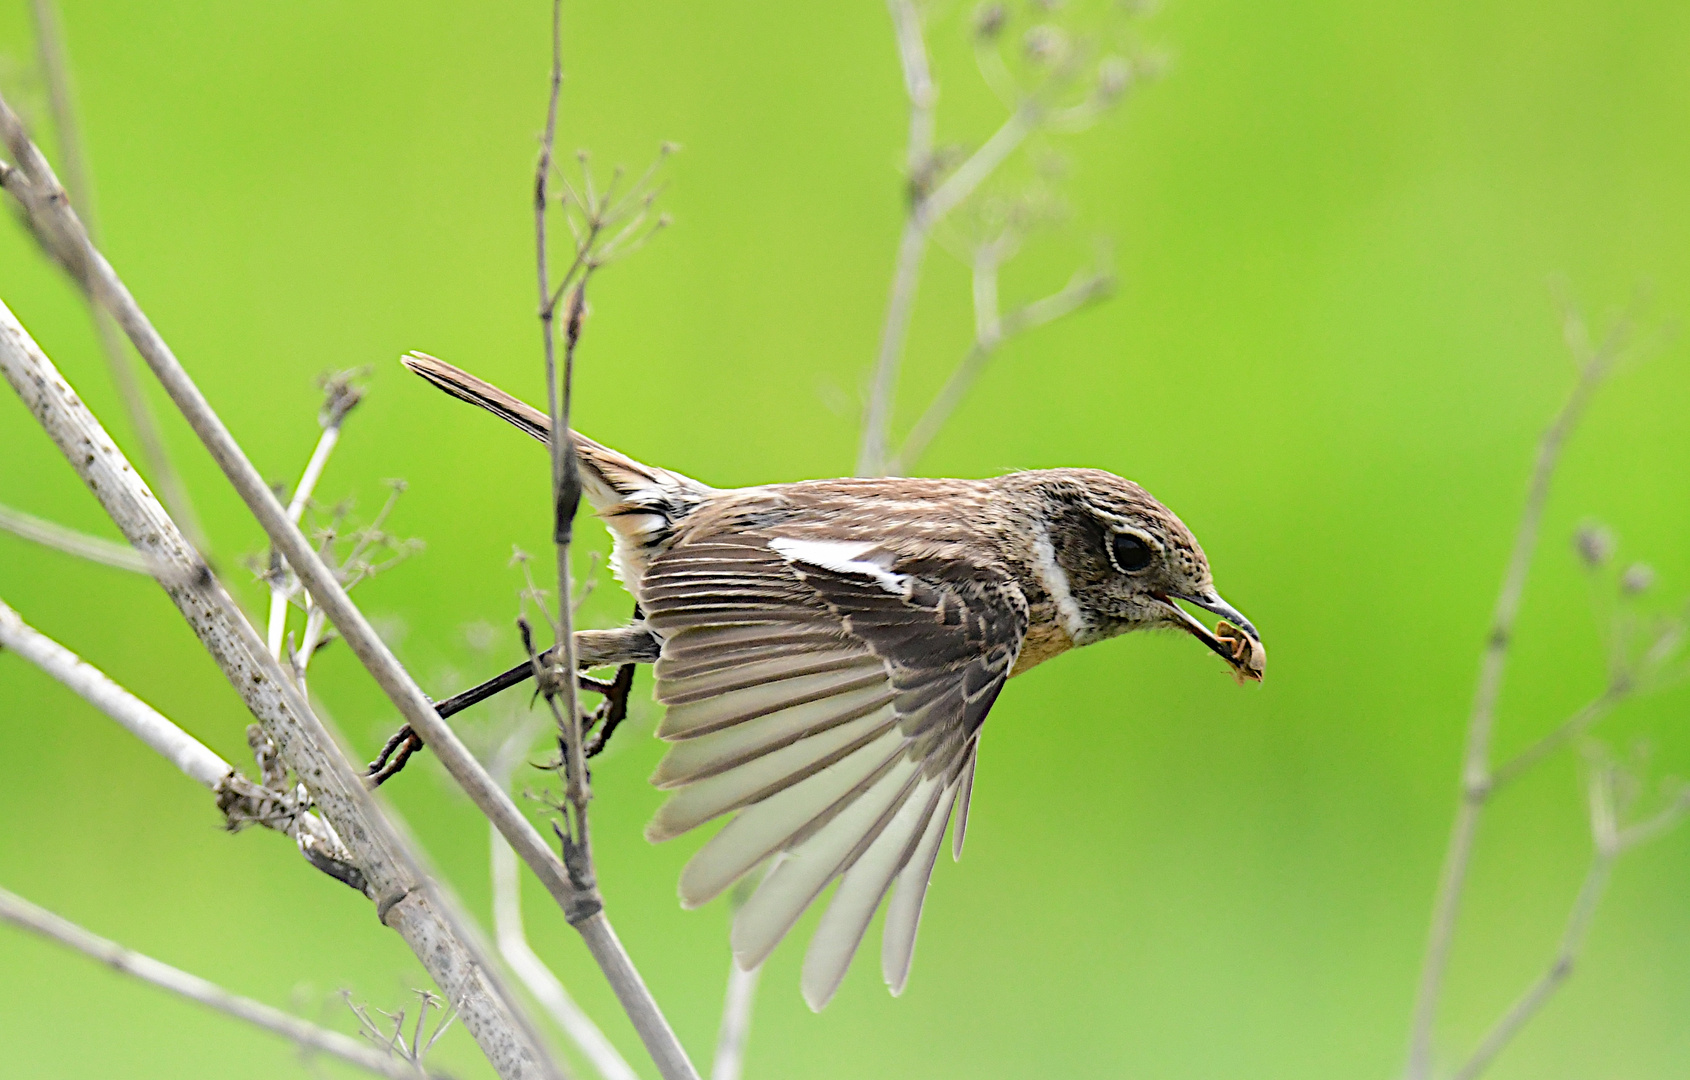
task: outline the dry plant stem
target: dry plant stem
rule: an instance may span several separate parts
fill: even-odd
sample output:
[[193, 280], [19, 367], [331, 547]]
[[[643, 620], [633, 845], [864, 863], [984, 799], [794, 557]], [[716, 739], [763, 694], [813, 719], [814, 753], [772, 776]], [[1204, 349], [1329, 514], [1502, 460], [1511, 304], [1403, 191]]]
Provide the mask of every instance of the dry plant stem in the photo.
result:
[[83, 533], [8, 507], [0, 506], [0, 530], [96, 563], [153, 577], [169, 576], [171, 569], [128, 546]]
[[554, 696], [562, 698], [559, 736], [565, 758], [566, 796], [574, 811], [580, 866], [570, 866], [577, 888], [584, 893], [597, 894], [592, 878], [586, 821], [590, 790], [587, 779], [576, 684], [572, 608], [567, 599], [573, 596], [569, 560], [573, 515], [579, 500], [578, 466], [569, 427], [573, 355], [582, 317], [584, 279], [569, 299], [565, 372], [560, 379], [557, 361], [556, 297], [551, 292], [547, 238], [547, 217], [550, 201], [550, 181], [562, 81], [561, 0], [554, 0], [552, 7], [552, 56], [546, 124], [535, 179], [536, 276], [551, 431], [564, 434], [548, 441], [552, 464], [551, 493], [554, 512], [554, 541], [558, 587], [557, 641], [552, 653], [561, 655], [563, 677], [555, 680]]
[[1624, 336], [1619, 329], [1590, 357], [1580, 357], [1579, 377], [1568, 398], [1540, 441], [1522, 514], [1506, 568], [1483, 655], [1467, 733], [1462, 772], [1460, 799], [1440, 878], [1415, 1005], [1405, 1075], [1408, 1080], [1426, 1080], [1432, 1069], [1432, 1035], [1480, 814], [1495, 786], [1489, 758], [1495, 713], [1510, 644], [1552, 480], [1563, 445], [1580, 418], [1592, 394], [1610, 370]]
[[[93, 249], [46, 162], [9, 106], [0, 98], [0, 132], [20, 165], [0, 171], [0, 183], [22, 203], [34, 221], [73, 253], [73, 264], [84, 268], [95, 298], [112, 311], [202, 442], [309, 593], [408, 723], [432, 750], [473, 803], [497, 827], [562, 908], [569, 909], [575, 893], [563, 862], [434, 710], [427, 697], [386, 646], [299, 529], [287, 520], [286, 512], [103, 256]], [[576, 925], [586, 941], [650, 1048], [656, 1043], [664, 1051], [658, 1061], [666, 1080], [695, 1076], [661, 1014], [602, 915]], [[481, 1040], [476, 1024], [485, 1022], [453, 994], [467, 1028]], [[524, 1049], [539, 1047], [524, 1019], [522, 1029]], [[365, 791], [348, 770], [345, 777], [366, 804]], [[304, 701], [289, 687], [283, 689], [308, 716]], [[336, 773], [346, 770], [346, 763], [336, 751], [332, 756]], [[263, 644], [241, 619], [241, 627], [262, 650]], [[311, 717], [313, 729], [321, 733], [321, 724]], [[533, 1062], [544, 1062], [535, 1048]], [[325, 735], [319, 745], [332, 747]]]
[[915, 210], [923, 197], [921, 187], [931, 160], [937, 87], [932, 80], [919, 9], [914, 0], [887, 0], [911, 109], [905, 159], [912, 211], [905, 224], [899, 243], [887, 312], [882, 331], [864, 423], [864, 432], [856, 471], [862, 475], [877, 475], [884, 471], [884, 459], [890, 440], [891, 408], [896, 386], [898, 362], [907, 333], [928, 239], [927, 231], [919, 224]]
[[33, 663], [114, 720], [198, 784], [213, 790], [233, 772], [232, 766], [158, 712], [66, 648], [27, 625], [17, 612], [0, 600], [0, 649], [11, 651]]
[[[525, 933], [521, 910], [519, 866], [514, 853], [496, 830], [490, 830], [492, 903], [495, 938], [501, 954], [518, 977], [604, 1080], [637, 1080], [637, 1074], [574, 1000], [557, 977], [531, 947]], [[501, 746], [490, 769], [498, 780], [508, 784], [510, 775], [534, 735], [533, 729], [525, 723]]]
[[710, 1080], [739, 1080], [743, 1072], [745, 1048], [747, 1044], [756, 991], [762, 968], [758, 966], [744, 971], [735, 963], [730, 962], [722, 1019]]
[[882, 475], [887, 471], [892, 416], [899, 370], [923, 263], [933, 228], [981, 185], [1025, 139], [1035, 126], [1042, 111], [1030, 100], [1021, 105], [980, 148], [930, 193], [926, 189], [932, 154], [933, 112], [938, 90], [931, 78], [919, 14], [913, 0], [888, 0], [911, 108], [910, 133], [906, 156], [911, 207], [900, 239], [886, 315], [872, 375], [857, 466], [858, 475]]
[[566, 917], [582, 936], [665, 1080], [696, 1080], [697, 1073], [604, 914], [592, 866], [588, 820], [589, 790], [580, 711], [577, 698], [575, 645], [572, 624], [569, 552], [573, 517], [581, 494], [569, 424], [573, 354], [583, 315], [583, 290], [590, 266], [569, 298], [565, 366], [560, 378], [557, 362], [556, 302], [550, 284], [546, 226], [553, 155], [562, 78], [561, 0], [552, 0], [552, 56], [546, 124], [534, 184], [537, 286], [551, 430], [562, 435], [549, 440], [552, 459], [551, 492], [558, 587], [557, 644], [552, 652], [561, 659], [546, 697], [558, 720], [565, 767], [567, 811], [561, 835], [572, 894], [563, 905]]
[[1548, 968], [1493, 1027], [1468, 1059], [1453, 1075], [1452, 1080], [1473, 1080], [1486, 1070], [1502, 1050], [1541, 1009], [1570, 976], [1610, 875], [1617, 852], [1600, 853], [1592, 862], [1579, 892], [1556, 953]]
[[[399, 834], [377, 807], [320, 722], [221, 584], [214, 578], [112, 440], [9, 311], [0, 304], [0, 371], [131, 543], [145, 554], [170, 564], [188, 584], [166, 584], [168, 595], [280, 752], [283, 760], [308, 788], [321, 815], [352, 856], [383, 922], [401, 935], [451, 1001], [501, 1077], [511, 1080], [556, 1076], [535, 1033], [499, 979], [451, 898], [425, 876]], [[0, 105], [0, 121], [16, 126], [14, 117]], [[103, 285], [97, 295], [109, 294], [113, 286]], [[269, 494], [254, 472], [252, 482]]]
[[[324, 427], [287, 508], [288, 520], [298, 526], [340, 435], [340, 425], [337, 421]], [[281, 656], [284, 645], [288, 600], [295, 587], [284, 572], [281, 581], [272, 584], [267, 643], [272, 655]], [[307, 641], [301, 655], [308, 660], [313, 642]]]
[[[1506, 1046], [1547, 1003], [1571, 975], [1618, 857], [1632, 844], [1628, 836], [1617, 828], [1610, 772], [1602, 769], [1592, 780], [1590, 794], [1592, 829], [1596, 851], [1573, 905], [1554, 956], [1543, 974], [1532, 984], [1488, 1032], [1474, 1052], [1453, 1075], [1452, 1080], [1477, 1080]], [[1674, 822], [1680, 811], [1676, 805], [1664, 811], [1662, 817]]]
[[1616, 683], [1599, 696], [1584, 706], [1546, 735], [1494, 769], [1491, 775], [1487, 797], [1505, 788], [1557, 750], [1580, 737], [1630, 693], [1630, 687], [1624, 683]]
[[[996, 311], [995, 264], [976, 268], [977, 286], [983, 273], [992, 276], [989, 318], [980, 319], [975, 341], [886, 466], [888, 473], [898, 475], [916, 463], [971, 389], [997, 350], [1008, 338], [1051, 322], [1107, 296], [1113, 282], [1107, 274], [1079, 276], [1058, 292], [1028, 304], [999, 318]], [[984, 290], [976, 287], [977, 300]]]
[[[94, 303], [90, 310], [110, 373], [131, 425], [141, 445], [142, 455], [163, 501], [198, 550], [206, 551], [204, 534], [185, 487], [166, 450], [158, 424], [142, 388], [120, 332], [108, 314]], [[53, 0], [32, 0], [31, 8], [41, 66], [49, 94], [49, 103], [70, 196], [91, 236], [97, 236], [91, 176], [83, 150], [80, 127], [76, 116], [62, 29]]]
[[325, 1029], [254, 1000], [236, 994], [203, 979], [108, 940], [0, 888], [0, 919], [83, 953], [116, 970], [295, 1042], [302, 1050], [329, 1055], [370, 1072], [397, 1080], [418, 1080], [422, 1077], [445, 1077], [432, 1070], [424, 1071], [339, 1032]]

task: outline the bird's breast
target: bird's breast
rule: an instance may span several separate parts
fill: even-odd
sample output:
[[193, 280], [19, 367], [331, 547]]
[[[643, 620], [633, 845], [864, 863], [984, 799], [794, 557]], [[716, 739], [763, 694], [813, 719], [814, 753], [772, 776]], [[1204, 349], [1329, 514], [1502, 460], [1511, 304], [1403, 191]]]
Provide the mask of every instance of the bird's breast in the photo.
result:
[[1052, 618], [1032, 622], [1029, 626], [1015, 664], [1010, 673], [1010, 678], [1018, 675], [1049, 659], [1073, 648], [1075, 643], [1058, 620]]

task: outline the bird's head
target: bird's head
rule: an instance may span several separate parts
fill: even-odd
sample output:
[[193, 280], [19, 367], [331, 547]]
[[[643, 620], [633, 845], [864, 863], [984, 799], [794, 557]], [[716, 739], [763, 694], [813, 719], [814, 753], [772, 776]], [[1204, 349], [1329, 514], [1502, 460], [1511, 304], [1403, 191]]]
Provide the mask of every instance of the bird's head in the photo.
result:
[[[1103, 470], [1058, 469], [1016, 474], [1006, 478], [1033, 516], [1033, 570], [1057, 606], [1059, 619], [1075, 644], [1082, 645], [1139, 629], [1175, 627], [1192, 635], [1230, 664], [1237, 679], [1263, 679], [1266, 649], [1252, 624], [1217, 594], [1203, 549], [1182, 521], [1140, 486]], [[1178, 605], [1181, 600], [1222, 617], [1214, 631]]]

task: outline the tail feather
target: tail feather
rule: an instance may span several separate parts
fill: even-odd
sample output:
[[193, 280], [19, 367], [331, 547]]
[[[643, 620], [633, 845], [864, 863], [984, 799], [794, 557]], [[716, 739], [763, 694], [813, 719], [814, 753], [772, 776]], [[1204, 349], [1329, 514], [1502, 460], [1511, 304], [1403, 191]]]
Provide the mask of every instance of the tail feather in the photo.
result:
[[[583, 488], [588, 501], [598, 512], [646, 505], [652, 492], [672, 493], [677, 489], [702, 495], [711, 489], [679, 474], [641, 464], [577, 432], [572, 432], [576, 452], [583, 469]], [[440, 359], [417, 351], [401, 357], [401, 364], [451, 396], [483, 408], [541, 442], [550, 442], [551, 423], [548, 414], [486, 381]]]

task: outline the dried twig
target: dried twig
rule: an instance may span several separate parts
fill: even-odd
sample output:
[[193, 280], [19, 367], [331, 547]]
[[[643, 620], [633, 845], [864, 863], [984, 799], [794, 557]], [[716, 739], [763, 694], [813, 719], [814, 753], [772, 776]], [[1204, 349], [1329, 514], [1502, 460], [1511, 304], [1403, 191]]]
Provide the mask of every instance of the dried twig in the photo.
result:
[[998, 309], [996, 280], [999, 264], [995, 257], [983, 256], [976, 260], [974, 271], [976, 315], [976, 339], [885, 467], [890, 474], [899, 475], [917, 462], [967, 394], [998, 349], [1007, 339], [1065, 316], [1108, 297], [1114, 288], [1114, 276], [1106, 272], [1079, 273], [1061, 290], [1000, 316]]
[[[198, 551], [207, 551], [206, 539], [189, 495], [171, 460], [156, 419], [139, 382], [134, 363], [111, 316], [90, 299], [91, 315], [118, 395], [140, 443], [143, 458], [164, 503]], [[91, 237], [98, 237], [92, 179], [87, 163], [76, 113], [62, 29], [53, 0], [32, 0], [31, 5], [41, 68], [47, 87], [50, 106], [69, 195]]]
[[[591, 855], [588, 809], [591, 797], [581, 714], [578, 701], [569, 555], [574, 517], [582, 494], [570, 425], [573, 360], [585, 313], [584, 289], [595, 264], [593, 248], [606, 213], [592, 212], [587, 236], [578, 235], [575, 256], [555, 291], [551, 281], [547, 229], [554, 147], [562, 80], [561, 0], [553, 0], [551, 34], [552, 53], [546, 121], [534, 183], [536, 276], [551, 432], [553, 535], [556, 559], [557, 595], [556, 641], [546, 671], [529, 644], [541, 689], [557, 723], [564, 772], [566, 808], [554, 826], [562, 842], [571, 893], [564, 907], [566, 918], [580, 930], [665, 1080], [695, 1080], [698, 1074], [605, 918]], [[581, 276], [568, 295], [563, 364], [557, 364], [557, 313], [564, 287], [577, 272]], [[576, 201], [587, 207], [611, 207], [614, 191], [596, 192], [585, 175], [586, 196]]]
[[[497, 946], [506, 961], [528, 989], [604, 1080], [637, 1080], [637, 1074], [570, 995], [555, 974], [533, 950], [526, 937], [521, 910], [519, 867], [514, 853], [496, 830], [490, 830], [493, 925]], [[532, 726], [522, 722], [497, 750], [488, 769], [501, 782], [505, 784], [536, 734]]]
[[[169, 563], [192, 584], [165, 586], [169, 596], [280, 752], [281, 758], [309, 787], [311, 799], [354, 860], [365, 892], [375, 901], [382, 921], [400, 934], [458, 1008], [467, 1026], [502, 1078], [558, 1077], [533, 1029], [487, 961], [453, 901], [427, 878], [402, 838], [375, 805], [321, 723], [221, 584], [213, 577], [115, 444], [8, 309], [0, 304], [0, 371], [131, 543], [145, 554]], [[211, 430], [248, 470], [241, 476], [270, 495], [213, 415]], [[30, 152], [35, 151], [0, 100], [0, 129]], [[130, 300], [124, 322], [151, 331]], [[127, 297], [114, 278], [95, 295]], [[62, 200], [35, 201], [34, 180], [28, 196], [37, 205], [64, 207]], [[2, 180], [10, 192], [18, 189], [15, 169]], [[210, 411], [194, 390], [202, 421]], [[178, 383], [187, 381], [177, 366]]]
[[[306, 506], [310, 503], [328, 460], [338, 442], [343, 424], [348, 414], [362, 400], [363, 392], [353, 381], [351, 372], [324, 378], [325, 402], [318, 416], [321, 433], [287, 507], [287, 517], [296, 527], [301, 523]], [[269, 613], [267, 643], [273, 656], [282, 657], [289, 599], [298, 590], [298, 584], [278, 557], [271, 571], [271, 604]], [[307, 665], [313, 650], [313, 643], [308, 640], [299, 652]], [[317, 619], [319, 634], [322, 619]]]
[[710, 1080], [739, 1080], [743, 1073], [745, 1048], [747, 1044], [756, 991], [762, 969], [760, 965], [744, 971], [735, 962], [731, 962], [724, 998], [723, 1013]]
[[0, 530], [89, 561], [171, 582], [173, 569], [149, 557], [129, 546], [78, 531], [0, 504]]
[[[1598, 386], [1613, 369], [1631, 338], [1632, 320], [1620, 320], [1597, 347], [1589, 347], [1582, 322], [1569, 311], [1564, 328], [1579, 371], [1575, 386], [1540, 441], [1524, 506], [1502, 582], [1482, 660], [1467, 733], [1462, 770], [1460, 799], [1435, 899], [1432, 921], [1414, 1009], [1405, 1075], [1408, 1080], [1425, 1080], [1433, 1070], [1432, 1036], [1480, 815], [1498, 785], [1490, 757], [1496, 706], [1516, 620], [1536, 545], [1551, 483], [1562, 448]], [[1506, 770], [1504, 780], [1516, 778], [1524, 765], [1533, 764], [1566, 739], [1551, 735], [1551, 742], [1530, 749]], [[1562, 726], [1567, 735], [1585, 729], [1608, 705], [1606, 697]]]
[[16, 611], [0, 600], [0, 649], [8, 650], [33, 663], [114, 720], [198, 784], [213, 790], [234, 772], [230, 764], [143, 701], [65, 648], [26, 624]]
[[[415, 732], [419, 734], [479, 810], [488, 817], [566, 911], [574, 905], [575, 891], [564, 864], [435, 711], [426, 696], [349, 598], [335, 575], [295, 525], [287, 520], [286, 512], [103, 256], [91, 245], [44, 158], [29, 139], [15, 113], [0, 98], [0, 131], [19, 165], [0, 169], [0, 184], [18, 199], [46, 237], [89, 282], [98, 301], [112, 310], [166, 390], [309, 593]], [[666, 1078], [693, 1076], [679, 1046], [602, 911], [573, 923], [625, 1006], [649, 1048], [656, 1048]], [[466, 1025], [479, 1037], [476, 1017], [458, 1000]]]
[[236, 994], [203, 979], [107, 940], [5, 890], [0, 888], [0, 919], [86, 954], [117, 971], [162, 988], [294, 1042], [304, 1051], [329, 1055], [373, 1073], [397, 1080], [418, 1080], [425, 1077], [446, 1080], [446, 1073], [423, 1069], [364, 1044], [354, 1038], [321, 1027], [254, 1000]]
[[1485, 1071], [1512, 1038], [1535, 1016], [1571, 974], [1616, 861], [1623, 849], [1615, 822], [1611, 771], [1602, 768], [1590, 783], [1591, 819], [1595, 853], [1571, 910], [1555, 954], [1544, 973], [1525, 992], [1483, 1038], [1471, 1056], [1454, 1072], [1452, 1080], [1473, 1080]]
[[[403, 1063], [413, 1077], [424, 1073], [423, 1061], [456, 1018], [456, 1010], [428, 990], [416, 990], [419, 1000], [417, 1018], [407, 1039], [405, 1010], [393, 1013], [375, 1009], [391, 1025], [392, 1031], [386, 1031], [370, 1014], [370, 1008], [353, 1001], [350, 992], [342, 991], [347, 1007], [359, 1022], [361, 1034], [385, 1053]], [[433, 1031], [429, 1032], [427, 1024], [431, 1007], [437, 1010], [438, 1019]]]
[[[947, 155], [936, 152], [933, 141], [937, 87], [931, 73], [918, 0], [888, 0], [911, 113], [905, 155], [909, 206], [895, 258], [890, 292], [866, 401], [857, 468], [858, 475], [879, 475], [910, 465], [958, 401], [1002, 337], [975, 344], [902, 453], [891, 454], [891, 429], [898, 378], [926, 252], [936, 229], [978, 190], [1039, 129], [1077, 130], [1089, 124], [1123, 95], [1132, 69], [1122, 59], [1111, 57], [1097, 65], [1097, 89], [1079, 104], [1064, 106], [1060, 100], [1076, 84], [1085, 68], [1085, 52], [1065, 40], [1037, 43], [1057, 33], [1051, 27], [1035, 27], [1027, 48], [1049, 60], [1036, 83], [1023, 87], [1003, 66], [991, 44], [1001, 31], [1005, 14], [999, 5], [984, 5], [977, 14], [974, 32], [983, 75], [1009, 108], [1009, 115], [986, 141], [947, 172]], [[1074, 287], [1016, 312], [1021, 330], [1060, 316], [1103, 293], [1095, 287]]]

